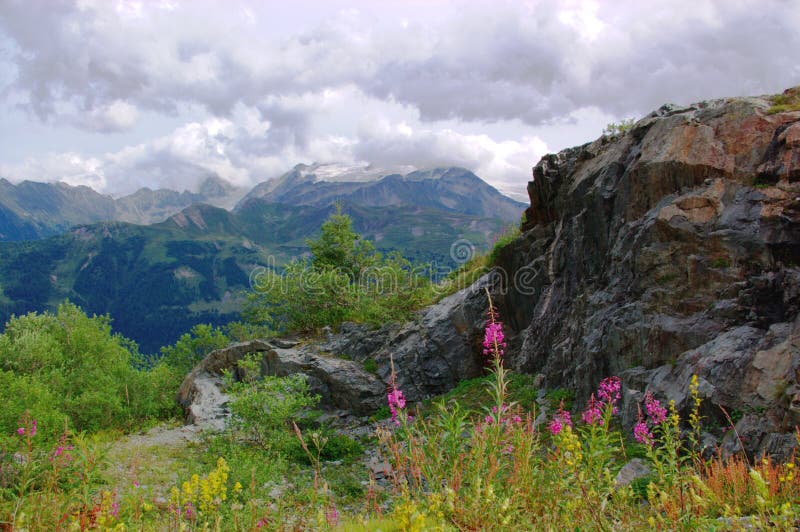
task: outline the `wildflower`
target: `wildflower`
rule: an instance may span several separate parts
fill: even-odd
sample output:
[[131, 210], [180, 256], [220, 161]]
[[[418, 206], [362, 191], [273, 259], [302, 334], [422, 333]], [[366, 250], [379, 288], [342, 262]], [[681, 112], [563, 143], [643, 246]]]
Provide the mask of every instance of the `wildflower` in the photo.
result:
[[16, 431], [18, 435], [23, 436], [27, 435], [31, 437], [35, 436], [37, 431], [37, 419], [30, 420], [30, 425], [27, 423], [30, 418], [26, 415], [23, 421], [23, 426], [20, 426]]
[[659, 425], [665, 421], [667, 416], [667, 410], [661, 405], [659, 401], [655, 399], [651, 393], [647, 392], [645, 396], [645, 404], [647, 415], [652, 423], [655, 425]]
[[590, 398], [589, 403], [586, 409], [582, 414], [582, 420], [587, 424], [592, 425], [596, 424], [602, 426], [604, 422], [601, 410], [603, 406], [602, 402], [596, 400], [593, 393]]
[[333, 504], [327, 508], [325, 512], [325, 518], [328, 526], [333, 527], [337, 527], [339, 520], [339, 515], [338, 511]]
[[400, 425], [398, 418], [399, 412], [404, 409], [406, 405], [406, 401], [402, 391], [393, 386], [392, 389], [387, 396], [388, 404], [391, 414], [391, 418], [395, 425]]
[[640, 408], [639, 413], [638, 420], [634, 427], [633, 432], [635, 440], [640, 443], [652, 446], [653, 444], [653, 435], [648, 428], [646, 421], [643, 417]]
[[549, 425], [549, 430], [554, 436], [559, 434], [563, 429], [565, 427], [572, 427], [572, 423], [571, 418], [569, 412], [564, 410], [562, 405], [555, 414], [553, 419]]
[[617, 412], [615, 404], [621, 399], [621, 382], [619, 377], [613, 376], [605, 379], [599, 384], [597, 395], [599, 399], [602, 403], [612, 405], [613, 413]]
[[112, 494], [113, 499], [110, 510], [110, 515], [114, 517], [115, 519], [118, 518], [120, 509], [120, 503], [116, 496], [116, 492]]
[[506, 348], [506, 344], [504, 339], [503, 326], [501, 322], [491, 321], [486, 325], [483, 346], [485, 355], [498, 358], [502, 357]]

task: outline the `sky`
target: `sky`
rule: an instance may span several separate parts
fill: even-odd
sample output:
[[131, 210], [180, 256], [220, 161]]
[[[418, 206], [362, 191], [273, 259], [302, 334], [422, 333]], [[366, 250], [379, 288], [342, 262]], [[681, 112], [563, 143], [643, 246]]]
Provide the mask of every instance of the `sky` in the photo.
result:
[[608, 123], [643, 116], [667, 102], [685, 104], [709, 98], [776, 93], [800, 82], [800, 0], [605, 0], [522, 1], [374, 0], [208, 1], [0, 0], [0, 176], [16, 182], [26, 179], [88, 185], [104, 193], [122, 195], [144, 186], [191, 190], [212, 174], [244, 188], [278, 176], [298, 163], [329, 162], [417, 167], [460, 166], [470, 169], [505, 193], [522, 198], [533, 166], [542, 155], [596, 139]]

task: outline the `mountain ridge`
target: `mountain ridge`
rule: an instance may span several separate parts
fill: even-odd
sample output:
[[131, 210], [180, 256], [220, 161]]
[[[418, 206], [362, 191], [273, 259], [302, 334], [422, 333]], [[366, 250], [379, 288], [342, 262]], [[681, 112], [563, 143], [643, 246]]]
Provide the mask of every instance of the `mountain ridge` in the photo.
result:
[[[189, 206], [203, 203], [233, 211], [241, 209], [246, 202], [256, 198], [278, 203], [324, 207], [336, 201], [344, 201], [367, 206], [424, 206], [445, 211], [490, 218], [498, 218], [508, 222], [517, 221], [522, 211], [527, 205], [509, 198], [468, 170], [452, 167], [413, 171], [402, 174], [370, 165], [315, 164], [300, 164], [279, 177], [259, 183], [247, 191], [242, 187], [236, 187], [216, 176], [210, 176], [198, 186], [197, 191], [141, 188], [133, 193], [118, 198], [100, 193], [85, 185], [73, 186], [63, 182], [47, 183], [26, 180], [16, 184], [0, 177], [0, 242], [43, 239], [61, 233], [79, 225], [110, 221], [120, 221], [142, 225], [160, 223]], [[394, 170], [406, 171], [411, 167], [400, 167]]]
[[258, 198], [275, 203], [322, 206], [335, 201], [348, 200], [363, 205], [376, 206], [421, 205], [447, 211], [486, 217], [496, 217], [508, 222], [518, 221], [521, 212], [527, 205], [507, 197], [472, 172], [461, 167], [440, 167], [412, 171], [405, 174], [375, 171], [372, 175], [381, 177], [370, 180], [345, 180], [331, 181], [324, 178], [330, 165], [316, 164], [312, 165], [298, 165], [278, 178], [256, 185], [237, 205], [237, 209], [253, 198]]

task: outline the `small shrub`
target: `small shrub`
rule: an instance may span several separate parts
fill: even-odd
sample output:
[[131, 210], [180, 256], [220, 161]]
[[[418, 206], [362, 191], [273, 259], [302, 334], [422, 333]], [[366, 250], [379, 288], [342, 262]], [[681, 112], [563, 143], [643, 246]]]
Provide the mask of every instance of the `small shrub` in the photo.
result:
[[518, 226], [511, 226], [504, 231], [494, 242], [488, 256], [488, 261], [490, 265], [497, 265], [502, 250], [516, 240], [520, 233]]
[[[359, 456], [364, 452], [363, 446], [356, 440], [346, 435], [337, 433], [327, 429], [323, 429], [316, 432], [315, 436], [319, 437], [319, 441], [324, 443], [319, 451], [319, 460], [331, 462], [331, 461], [350, 460]], [[313, 465], [307, 454], [303, 449], [298, 439], [294, 439], [287, 447], [285, 451], [288, 458], [294, 462], [307, 465]], [[309, 448], [313, 447], [310, 436], [304, 434], [303, 437], [306, 444]]]
[[617, 123], [609, 123], [603, 131], [603, 136], [614, 136], [621, 135], [632, 129], [635, 123], [635, 118], [627, 118], [629, 119], [624, 119]]
[[780, 94], [771, 96], [769, 99], [772, 105], [767, 112], [769, 114], [775, 114], [785, 112], [800, 111], [800, 87], [795, 87]]
[[711, 262], [711, 266], [714, 268], [721, 269], [729, 268], [730, 266], [730, 261], [726, 258], [716, 258]]
[[241, 381], [235, 383], [229, 373], [227, 377], [227, 390], [231, 397], [229, 407], [232, 414], [231, 424], [233, 428], [241, 433], [247, 441], [264, 449], [277, 453], [285, 450], [291, 443], [295, 437], [290, 424], [310, 415], [308, 411], [318, 404], [319, 396], [311, 394], [305, 376], [298, 374], [285, 377], [266, 376], [260, 377], [260, 359], [254, 354], [239, 361], [238, 366], [244, 376]]

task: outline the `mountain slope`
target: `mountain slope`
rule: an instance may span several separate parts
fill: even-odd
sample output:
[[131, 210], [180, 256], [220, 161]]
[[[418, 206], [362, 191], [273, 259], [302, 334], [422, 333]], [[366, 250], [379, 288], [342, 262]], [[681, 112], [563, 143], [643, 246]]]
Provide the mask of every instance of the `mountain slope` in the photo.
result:
[[[4, 323], [10, 315], [54, 307], [67, 297], [90, 313], [111, 313], [115, 330], [139, 342], [144, 352], [156, 352], [160, 346], [170, 343], [196, 323], [222, 324], [237, 318], [242, 302], [241, 292], [249, 288], [249, 275], [257, 265], [278, 266], [308, 251], [304, 240], [314, 236], [335, 207], [294, 206], [268, 203], [255, 198], [234, 213], [208, 205], [194, 205], [158, 224], [143, 227], [115, 221], [77, 227], [65, 234], [33, 242], [0, 243], [0, 322]], [[450, 255], [450, 246], [457, 240], [468, 239], [476, 249], [485, 249], [504, 224], [498, 220], [412, 207], [366, 207], [344, 203], [343, 210], [353, 218], [354, 227], [383, 251], [398, 250], [414, 261], [431, 262], [442, 273], [457, 265]]]
[[4, 179], [0, 179], [0, 241], [18, 241], [44, 238], [61, 233], [76, 225], [112, 221], [121, 221], [145, 225], [160, 222], [184, 208], [197, 203], [207, 203], [230, 209], [244, 192], [213, 175], [203, 182], [196, 193], [186, 191], [180, 192], [164, 189], [154, 190], [143, 188], [130, 195], [117, 199], [101, 194], [86, 186], [71, 186], [64, 183], [45, 183], [25, 181], [15, 185]]
[[300, 205], [324, 206], [336, 201], [344, 200], [359, 205], [376, 207], [397, 206], [424, 207], [449, 212], [499, 219], [509, 222], [517, 222], [526, 205], [506, 197], [470, 171], [460, 168], [440, 168], [411, 172], [406, 174], [390, 173], [369, 167], [360, 172], [353, 168], [327, 164], [298, 165], [291, 171], [276, 179], [257, 185], [239, 204], [239, 208], [251, 199], [258, 198], [267, 202]]

